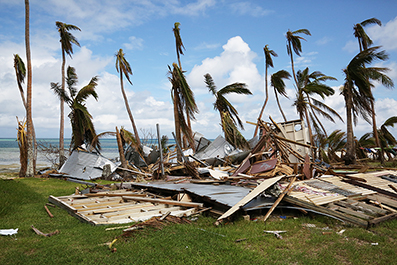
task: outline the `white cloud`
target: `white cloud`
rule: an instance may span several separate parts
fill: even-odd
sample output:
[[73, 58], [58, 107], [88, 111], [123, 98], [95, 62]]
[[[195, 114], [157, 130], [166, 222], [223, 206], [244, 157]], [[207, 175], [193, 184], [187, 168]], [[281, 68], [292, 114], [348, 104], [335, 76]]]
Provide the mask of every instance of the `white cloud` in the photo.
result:
[[373, 25], [375, 26], [368, 27], [367, 31], [370, 38], [374, 41], [374, 45], [382, 45], [384, 49], [389, 50], [393, 50], [397, 49], [397, 17], [392, 20], [381, 26]]
[[123, 44], [126, 49], [131, 50], [142, 50], [144, 45], [144, 40], [140, 38], [134, 37], [136, 36], [133, 36], [129, 37], [129, 42]]
[[230, 7], [234, 13], [236, 13], [240, 15], [249, 15], [255, 17], [259, 17], [267, 15], [272, 13], [275, 11], [264, 9], [260, 6], [252, 3], [250, 2], [237, 2], [239, 3], [234, 3], [230, 5]]

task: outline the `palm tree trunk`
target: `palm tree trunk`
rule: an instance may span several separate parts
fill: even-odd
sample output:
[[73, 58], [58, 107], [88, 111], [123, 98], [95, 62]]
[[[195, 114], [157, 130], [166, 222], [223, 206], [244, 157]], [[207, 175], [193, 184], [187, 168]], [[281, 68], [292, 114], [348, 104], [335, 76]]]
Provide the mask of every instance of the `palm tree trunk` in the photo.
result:
[[353, 164], [355, 163], [355, 148], [354, 137], [353, 128], [352, 113], [352, 109], [353, 105], [352, 98], [351, 90], [349, 89], [346, 93], [345, 97], [346, 105], [346, 122], [347, 126], [346, 145], [346, 153], [342, 160], [344, 160], [346, 165]]
[[259, 115], [257, 123], [254, 134], [254, 138], [257, 135], [259, 126], [259, 120], [261, 120], [263, 113], [268, 101], [269, 96], [268, 93], [268, 82], [267, 78], [268, 72], [268, 68], [266, 64], [265, 71], [265, 100]]
[[[174, 87], [173, 91], [173, 95], [174, 111], [175, 130], [176, 139], [175, 140], [179, 143], [177, 144], [181, 145], [181, 133], [179, 117], [178, 109], [179, 99], [178, 95], [176, 95], [176, 90]], [[177, 161], [182, 161], [182, 155], [178, 148], [177, 149]]]
[[[63, 165], [66, 160], [66, 158], [64, 152], [64, 100], [61, 96], [60, 105], [60, 125], [59, 146], [59, 168]], [[66, 64], [65, 52], [63, 48], [62, 49], [62, 59], [61, 74], [62, 78], [61, 87], [62, 91], [65, 91], [65, 62]]]
[[25, 43], [26, 47], [27, 67], [27, 106], [26, 110], [27, 122], [27, 157], [28, 163], [26, 177], [34, 177], [35, 168], [34, 165], [34, 157], [33, 132], [32, 127], [33, 129], [32, 112], [32, 68], [31, 64], [30, 41], [30, 36], [29, 32], [30, 28], [29, 24], [30, 16], [29, 0], [25, 0]]
[[[116, 125], [116, 137], [119, 153], [120, 160], [121, 164], [121, 167], [126, 169], [128, 168], [128, 164], [125, 158], [124, 151], [124, 150], [121, 139], [119, 130], [118, 129]], [[122, 172], [123, 176], [124, 178], [125, 173], [126, 172]]]
[[296, 88], [300, 87], [298, 85], [298, 81], [295, 73], [294, 66], [293, 57], [293, 53], [291, 47], [291, 43], [287, 44], [289, 45], [290, 55], [291, 65], [293, 76], [295, 81], [296, 87]]
[[[308, 128], [309, 133], [310, 143], [312, 147], [314, 146], [314, 142], [313, 137], [311, 125], [307, 109], [305, 107], [305, 112], [306, 120]], [[313, 159], [315, 158], [314, 153], [314, 152], [313, 148], [309, 148], [311, 149], [311, 154]]]
[[280, 104], [278, 96], [277, 91], [273, 91], [275, 92], [275, 95], [278, 106], [279, 109], [281, 114], [282, 114], [284, 121], [287, 122], [286, 116], [285, 115]]
[[382, 165], [383, 163], [384, 165], [384, 160], [383, 151], [381, 147], [381, 146], [377, 129], [376, 118], [375, 110], [374, 99], [372, 99], [371, 102], [372, 121], [373, 130], [373, 134], [375, 141], [376, 147], [380, 148], [378, 152], [379, 159]]
[[122, 72], [120, 69], [120, 79], [121, 89], [123, 97], [127, 111], [128, 114], [134, 131], [135, 136], [138, 146], [141, 146], [141, 144], [139, 136], [134, 120], [132, 113], [129, 106], [128, 100], [126, 94], [124, 90], [123, 83], [123, 79]]

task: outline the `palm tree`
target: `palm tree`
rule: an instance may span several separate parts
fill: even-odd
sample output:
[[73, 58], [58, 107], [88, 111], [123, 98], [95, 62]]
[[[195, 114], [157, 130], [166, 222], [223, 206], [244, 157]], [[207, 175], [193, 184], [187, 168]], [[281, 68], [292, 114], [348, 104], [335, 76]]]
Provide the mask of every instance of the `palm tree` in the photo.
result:
[[[365, 20], [362, 22], [357, 24], [353, 26], [354, 32], [354, 36], [357, 38], [359, 46], [359, 50], [360, 52], [369, 48], [373, 43], [369, 36], [366, 33], [364, 29], [365, 26], [373, 24], [376, 24], [380, 26], [382, 25], [381, 21], [375, 18], [372, 18]], [[377, 147], [380, 147], [380, 143], [377, 130], [376, 119], [374, 99], [371, 101], [372, 115], [372, 119], [373, 133]], [[381, 154], [379, 154], [379, 157], [383, 163], [383, 160]]]
[[271, 86], [274, 88], [274, 92], [278, 106], [279, 110], [283, 117], [285, 122], [287, 121], [286, 117], [281, 107], [279, 100], [278, 94], [279, 94], [287, 98], [288, 98], [285, 88], [286, 86], [284, 80], [284, 79], [288, 79], [291, 77], [290, 73], [285, 70], [279, 70], [279, 71], [271, 75]]
[[345, 77], [345, 82], [342, 91], [345, 100], [346, 110], [347, 137], [346, 152], [344, 159], [346, 165], [355, 163], [355, 158], [354, 153], [355, 149], [354, 144], [353, 121], [356, 125], [358, 114], [368, 121], [372, 113], [371, 104], [372, 97], [371, 88], [373, 86], [369, 80], [380, 81], [385, 87], [393, 87], [394, 85], [392, 80], [386, 75], [384, 73], [388, 71], [388, 68], [374, 67], [365, 67], [376, 60], [386, 60], [388, 57], [385, 51], [378, 51], [379, 47], [371, 47], [357, 54], [350, 62], [344, 71]]
[[[172, 85], [171, 94], [174, 106], [174, 114], [175, 128], [176, 140], [181, 146], [181, 131], [185, 135], [189, 144], [194, 151], [195, 148], [194, 141], [192, 133], [187, 123], [187, 116], [194, 118], [194, 114], [198, 112], [197, 106], [195, 102], [194, 95], [187, 82], [183, 72], [176, 63], [173, 63], [173, 67], [168, 66], [169, 70], [169, 79]], [[181, 155], [178, 150], [178, 158], [181, 158]], [[189, 115], [184, 116], [185, 113]]]
[[27, 90], [26, 107], [27, 129], [27, 157], [28, 163], [26, 177], [34, 177], [35, 170], [34, 139], [33, 127], [32, 110], [32, 68], [31, 63], [30, 40], [30, 27], [29, 23], [30, 19], [30, 11], [29, 0], [25, 0], [25, 44], [26, 48], [27, 70]]
[[[397, 116], [393, 116], [389, 118], [383, 123], [378, 131], [378, 133], [380, 140], [381, 146], [380, 144], [381, 150], [381, 155], [383, 156], [384, 151], [390, 150], [390, 146], [395, 146], [397, 143], [397, 141], [387, 128], [388, 127], [394, 127], [394, 126], [397, 122]], [[389, 155], [389, 152], [386, 153]]]
[[[268, 45], [265, 45], [264, 49], [263, 47], [265, 59], [265, 100], [259, 115], [258, 119], [259, 121], [262, 117], [263, 113], [268, 101], [269, 96], [268, 95], [268, 78], [267, 80], [268, 72], [268, 68], [270, 67], [274, 67], [273, 62], [272, 56], [276, 57], [278, 56], [274, 51], [269, 49]], [[259, 125], [257, 122], [257, 125], [255, 129], [254, 136], [256, 136], [258, 129]]]
[[234, 83], [226, 86], [219, 90], [218, 91], [216, 87], [211, 75], [207, 73], [204, 76], [206, 85], [210, 92], [214, 95], [216, 99], [214, 105], [214, 109], [219, 111], [220, 114], [222, 130], [224, 131], [225, 135], [225, 139], [237, 148], [244, 148], [248, 147], [247, 143], [243, 136], [238, 132], [237, 125], [242, 129], [244, 129], [242, 122], [238, 116], [238, 112], [232, 105], [225, 97], [228, 94], [233, 93], [246, 95], [250, 95], [252, 94], [245, 83]]
[[[96, 132], [92, 121], [92, 117], [86, 106], [86, 99], [91, 96], [97, 100], [98, 95], [95, 90], [98, 79], [96, 76], [91, 79], [88, 85], [85, 86], [79, 90], [77, 90], [76, 86], [78, 79], [74, 68], [69, 66], [67, 70], [67, 76], [66, 81], [68, 88], [68, 93], [60, 87], [58, 83], [51, 83], [51, 88], [58, 97], [64, 100], [71, 110], [68, 116], [70, 118], [72, 130], [71, 149], [72, 151], [83, 144], [90, 145], [96, 137]], [[93, 148], [100, 149], [99, 141]]]
[[18, 54], [14, 54], [14, 66], [16, 77], [17, 83], [20, 93], [23, 105], [25, 105], [24, 106], [26, 110], [27, 104], [28, 103], [26, 101], [24, 93], [25, 94], [24, 90], [22, 86], [22, 82], [23, 84], [25, 79], [26, 74], [26, 70], [25, 65], [23, 61]]
[[[183, 72], [181, 62], [180, 57], [181, 53], [183, 56], [183, 50], [185, 50], [185, 48], [182, 41], [180, 33], [180, 27], [179, 29], [180, 23], [175, 21], [173, 31], [174, 32], [176, 51], [179, 69]], [[186, 111], [186, 120], [189, 132], [187, 133], [193, 135], [191, 124], [191, 119], [194, 119], [194, 116], [191, 117], [189, 111]], [[186, 144], [185, 139], [187, 139], [186, 135], [185, 135], [183, 143], [186, 148]], [[193, 104], [196, 105], [196, 103], [194, 101], [194, 96], [193, 98]]]
[[[63, 22], [56, 21], [56, 26], [60, 35], [60, 40], [62, 53], [62, 57], [61, 76], [62, 76], [61, 89], [65, 91], [65, 72], [66, 54], [72, 58], [73, 50], [73, 44], [74, 44], [80, 47], [78, 40], [68, 31], [72, 30], [76, 30], [81, 31], [81, 29], [75, 25], [63, 23]], [[61, 166], [65, 162], [66, 158], [64, 155], [64, 103], [63, 98], [60, 98], [60, 126], [59, 149], [59, 161]]]
[[295, 72], [294, 67], [293, 54], [292, 50], [294, 51], [296, 55], [300, 56], [301, 51], [302, 53], [301, 41], [299, 40], [306, 40], [302, 37], [296, 35], [298, 34], [305, 34], [311, 36], [311, 34], [309, 30], [305, 29], [301, 29], [291, 32], [289, 29], [286, 34], [287, 42], [287, 54], [290, 55], [292, 71], [295, 82], [298, 87], [298, 81]]
[[132, 75], [132, 70], [130, 65], [126, 59], [122, 49], [119, 49], [118, 53], [116, 53], [116, 64], [115, 66], [117, 71], [120, 75], [120, 80], [121, 90], [125, 104], [134, 132], [136, 141], [137, 141], [138, 146], [141, 146], [141, 144], [139, 136], [130, 107], [129, 106], [128, 100], [124, 89], [123, 80], [123, 76], [125, 76], [129, 83], [132, 85], [129, 75]]
[[329, 80], [336, 80], [335, 78], [325, 75], [318, 71], [313, 72], [309, 74], [309, 70], [307, 67], [306, 69], [297, 73], [298, 87], [295, 100], [293, 106], [295, 106], [298, 114], [301, 120], [305, 119], [308, 127], [311, 145], [314, 146], [312, 126], [312, 123], [318, 134], [320, 133], [320, 126], [324, 134], [326, 135], [326, 131], [318, 118], [316, 113], [333, 122], [335, 121], [330, 114], [337, 117], [342, 121], [343, 121], [339, 114], [334, 110], [325, 104], [313, 97], [315, 95], [319, 96], [323, 99], [327, 96], [333, 95], [335, 91], [330, 87], [322, 82]]

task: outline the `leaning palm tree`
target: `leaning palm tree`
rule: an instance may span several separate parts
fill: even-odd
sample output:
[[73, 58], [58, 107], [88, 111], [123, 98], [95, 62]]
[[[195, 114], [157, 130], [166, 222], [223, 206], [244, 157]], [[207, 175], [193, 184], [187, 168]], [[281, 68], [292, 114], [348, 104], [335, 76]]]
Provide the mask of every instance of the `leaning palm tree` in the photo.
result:
[[281, 107], [278, 96], [279, 94], [287, 98], [288, 98], [288, 96], [286, 92], [286, 86], [284, 80], [284, 79], [288, 79], [291, 77], [290, 73], [285, 70], [279, 70], [279, 71], [271, 75], [271, 86], [274, 88], [274, 92], [280, 113], [281, 113], [285, 122], [287, 121], [286, 117]]
[[379, 67], [365, 67], [376, 60], [387, 60], [388, 57], [385, 51], [378, 51], [379, 47], [371, 47], [361, 52], [355, 56], [344, 70], [345, 78], [345, 82], [342, 89], [342, 95], [344, 96], [346, 108], [347, 140], [346, 149], [346, 153], [344, 157], [345, 164], [351, 164], [356, 162], [354, 154], [355, 150], [354, 142], [353, 123], [356, 124], [358, 115], [362, 116], [368, 122], [372, 112], [371, 105], [372, 96], [371, 89], [374, 85], [370, 81], [372, 80], [377, 81], [388, 87], [393, 87], [394, 85], [392, 80], [385, 73], [390, 69]]
[[27, 91], [26, 104], [27, 138], [27, 157], [28, 163], [26, 177], [33, 177], [35, 172], [35, 160], [34, 150], [35, 146], [34, 141], [34, 131], [32, 115], [32, 73], [30, 45], [30, 23], [29, 25], [30, 19], [30, 11], [29, 0], [25, 0], [25, 44], [26, 48], [27, 70]]
[[[69, 66], [67, 70], [67, 76], [66, 81], [69, 93], [67, 92], [60, 87], [58, 83], [51, 83], [51, 88], [58, 97], [63, 99], [69, 107], [71, 111], [68, 116], [70, 118], [72, 130], [71, 150], [73, 150], [84, 144], [88, 147], [96, 137], [96, 132], [92, 121], [92, 117], [86, 106], [86, 99], [91, 96], [97, 100], [97, 94], [95, 90], [97, 85], [98, 77], [93, 77], [88, 84], [79, 90], [76, 87], [78, 79], [74, 68]], [[100, 149], [99, 141], [93, 148]]]
[[129, 83], [132, 85], [132, 83], [129, 76], [132, 75], [132, 70], [130, 65], [126, 59], [122, 49], [119, 49], [115, 56], [116, 56], [116, 62], [115, 66], [117, 71], [120, 75], [120, 82], [121, 90], [125, 104], [134, 132], [136, 141], [137, 141], [138, 146], [141, 146], [141, 144], [137, 128], [136, 127], [134, 120], [128, 101], [127, 96], [124, 89], [123, 80], [123, 76], [125, 76]]
[[[376, 24], [380, 26], [382, 25], [381, 21], [375, 18], [371, 18], [359, 23], [358, 23], [353, 27], [354, 31], [354, 36], [357, 38], [359, 46], [359, 50], [360, 52], [369, 48], [373, 43], [373, 42], [370, 38], [366, 33], [364, 29], [365, 26], [373, 24]], [[380, 143], [377, 128], [376, 122], [375, 105], [374, 100], [375, 99], [371, 100], [372, 118], [373, 133], [377, 147], [380, 147]], [[379, 154], [379, 157], [383, 163], [383, 160], [381, 154]]]
[[[61, 76], [62, 76], [61, 89], [65, 91], [65, 73], [66, 53], [71, 59], [73, 52], [73, 44], [74, 44], [80, 47], [78, 40], [68, 31], [72, 30], [76, 30], [81, 31], [81, 29], [74, 25], [61, 22], [57, 21], [56, 26], [60, 35], [60, 40], [62, 53], [62, 57]], [[64, 155], [64, 103], [63, 98], [60, 98], [60, 126], [59, 149], [59, 161], [61, 166], [65, 162], [66, 158]]]
[[225, 134], [225, 139], [237, 148], [241, 148], [243, 149], [248, 147], [247, 142], [244, 138], [238, 131], [237, 126], [238, 126], [242, 129], [244, 129], [242, 122], [239, 117], [236, 109], [232, 105], [225, 97], [227, 95], [231, 93], [246, 95], [250, 95], [252, 94], [245, 83], [234, 83], [226, 86], [219, 90], [218, 91], [211, 75], [207, 73], [204, 76], [206, 85], [210, 92], [214, 95], [216, 99], [214, 105], [215, 110], [219, 111], [220, 115], [222, 129]]
[[334, 94], [334, 90], [323, 82], [330, 80], [337, 80], [318, 71], [310, 73], [308, 67], [306, 69], [297, 73], [298, 87], [295, 100], [293, 106], [295, 106], [298, 114], [301, 120], [305, 119], [307, 124], [311, 143], [311, 145], [314, 145], [312, 125], [318, 134], [323, 133], [326, 135], [326, 131], [317, 116], [318, 113], [330, 121], [335, 122], [331, 115], [338, 117], [342, 121], [343, 121], [339, 114], [334, 110], [319, 100], [313, 97], [314, 95], [319, 96], [323, 99], [327, 96], [330, 96]]
[[[268, 78], [267, 80], [268, 72], [268, 68], [270, 67], [274, 67], [273, 62], [272, 56], [277, 57], [278, 55], [274, 51], [269, 49], [268, 45], [265, 45], [264, 49], [263, 47], [265, 59], [265, 100], [259, 115], [258, 120], [260, 120], [261, 119], [265, 108], [267, 104], [269, 98], [268, 91]], [[259, 127], [259, 123], [257, 123], [257, 125], [255, 129], [254, 136], [256, 136]]]
[[[176, 63], [173, 63], [173, 67], [168, 66], [169, 70], [169, 79], [172, 85], [171, 92], [171, 96], [173, 101], [174, 109], [174, 114], [175, 130], [176, 140], [181, 146], [182, 133], [184, 134], [191, 148], [194, 150], [195, 146], [192, 132], [188, 125], [187, 120], [187, 116], [194, 118], [194, 114], [198, 112], [197, 106], [195, 102], [194, 95], [187, 82], [183, 72]], [[181, 156], [178, 150], [178, 157], [180, 160]], [[188, 114], [185, 118], [185, 113]]]
[[303, 34], [311, 36], [311, 34], [309, 30], [305, 29], [300, 29], [292, 32], [289, 29], [286, 34], [287, 48], [287, 54], [290, 55], [292, 72], [296, 84], [298, 87], [298, 81], [295, 73], [293, 57], [293, 52], [291, 51], [294, 51], [296, 55], [300, 56], [301, 51], [302, 53], [301, 40], [306, 40], [302, 37], [296, 35], [298, 34]]

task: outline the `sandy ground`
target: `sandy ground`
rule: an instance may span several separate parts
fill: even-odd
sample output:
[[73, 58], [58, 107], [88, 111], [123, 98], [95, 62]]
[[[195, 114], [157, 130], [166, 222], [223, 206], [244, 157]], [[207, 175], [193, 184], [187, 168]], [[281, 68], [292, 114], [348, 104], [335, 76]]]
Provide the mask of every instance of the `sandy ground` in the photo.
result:
[[[0, 165], [0, 174], [3, 173], [14, 173], [19, 172], [20, 168], [20, 164], [16, 164], [17, 163], [13, 164], [5, 165]], [[45, 164], [37, 164], [36, 167], [36, 171], [41, 169], [46, 168], [49, 166]]]

